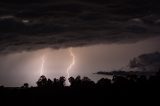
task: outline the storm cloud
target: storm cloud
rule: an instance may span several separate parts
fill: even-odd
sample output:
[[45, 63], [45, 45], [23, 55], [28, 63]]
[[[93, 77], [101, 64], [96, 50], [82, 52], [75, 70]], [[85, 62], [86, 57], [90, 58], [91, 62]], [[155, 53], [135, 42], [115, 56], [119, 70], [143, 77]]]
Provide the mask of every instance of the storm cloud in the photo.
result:
[[159, 4], [158, 0], [152, 0], [152, 2], [149, 0], [100, 0], [101, 1], [93, 0], [31, 0], [1, 0], [0, 3], [0, 53], [20, 52], [20, 51], [40, 49], [49, 47], [55, 49], [71, 47], [84, 46], [97, 44], [114, 43], [131, 43], [151, 37], [160, 36], [160, 13]]
[[144, 54], [137, 57], [132, 60], [131, 61], [129, 64], [130, 68], [135, 68], [142, 69], [146, 71], [146, 70], [153, 71], [159, 71], [160, 67], [160, 53], [159, 52], [155, 52], [155, 53]]

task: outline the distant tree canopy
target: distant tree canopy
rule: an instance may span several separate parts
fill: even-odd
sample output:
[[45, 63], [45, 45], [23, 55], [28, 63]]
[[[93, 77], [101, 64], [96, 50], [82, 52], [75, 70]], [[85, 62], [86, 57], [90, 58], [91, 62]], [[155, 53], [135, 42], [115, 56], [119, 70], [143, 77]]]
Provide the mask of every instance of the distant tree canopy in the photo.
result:
[[[112, 80], [107, 78], [102, 78], [96, 82], [96, 83], [87, 77], [80, 78], [82, 77], [78, 76], [76, 78], [72, 77], [71, 77], [68, 79], [70, 83], [70, 86], [68, 87], [75, 88], [110, 88], [114, 86], [117, 87], [122, 87], [120, 86], [127, 87], [133, 87], [131, 86], [140, 84], [142, 85], [147, 83], [160, 82], [160, 70], [155, 74], [157, 75], [151, 76], [148, 78], [147, 77], [143, 75], [139, 76], [135, 75], [130, 75], [122, 76], [114, 75]], [[42, 88], [62, 88], [66, 87], [65, 85], [65, 81], [66, 81], [65, 77], [61, 77], [58, 79], [54, 78], [53, 80], [49, 79], [48, 80], [45, 76], [41, 76], [38, 80], [37, 83], [37, 87]], [[28, 88], [28, 86], [26, 82], [23, 86], [23, 88]]]
[[54, 78], [53, 82], [51, 79], [47, 79], [43, 74], [38, 80], [37, 82], [36, 82], [38, 87], [64, 87], [65, 83], [65, 77], [61, 77], [58, 79]]

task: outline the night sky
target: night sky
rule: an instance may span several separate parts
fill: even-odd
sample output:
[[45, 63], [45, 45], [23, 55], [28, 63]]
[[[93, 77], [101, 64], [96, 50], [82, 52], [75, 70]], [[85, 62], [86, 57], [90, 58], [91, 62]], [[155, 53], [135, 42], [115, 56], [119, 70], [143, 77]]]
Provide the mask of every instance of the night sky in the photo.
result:
[[80, 75], [89, 77], [95, 81], [103, 76], [92, 74], [101, 71], [108, 71], [122, 68], [126, 68], [131, 59], [140, 55], [160, 51], [160, 9], [158, 0], [1, 0], [0, 3], [0, 85], [13, 86], [19, 86], [26, 82], [27, 82], [31, 85], [35, 85], [35, 83], [40, 76], [41, 64], [42, 62], [41, 57], [45, 54], [44, 75], [50, 78], [58, 77], [67, 75], [66, 70], [68, 66], [72, 63], [72, 58], [68, 50], [72, 47], [72, 51], [75, 57], [75, 63], [70, 71], [70, 76], [75, 76]]

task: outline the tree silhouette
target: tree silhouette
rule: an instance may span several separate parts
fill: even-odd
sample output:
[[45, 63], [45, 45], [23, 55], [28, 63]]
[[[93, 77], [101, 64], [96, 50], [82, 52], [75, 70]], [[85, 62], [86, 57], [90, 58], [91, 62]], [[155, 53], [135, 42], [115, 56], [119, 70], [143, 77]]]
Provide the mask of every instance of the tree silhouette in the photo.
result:
[[72, 84], [69, 86], [76, 88], [80, 87], [79, 88], [81, 87], [81, 81], [82, 83], [81, 78], [80, 76], [77, 76], [75, 79], [72, 77], [69, 78], [69, 82]]
[[106, 78], [101, 78], [103, 79], [98, 80], [97, 85], [97, 87], [102, 88], [106, 88], [111, 86], [111, 80]]
[[95, 83], [90, 79], [87, 77], [83, 77], [82, 81], [81, 82], [81, 86], [84, 88], [90, 88], [94, 87]]
[[47, 87], [51, 88], [52, 86], [53, 88], [53, 83], [51, 79], [48, 79], [47, 82]]
[[59, 78], [58, 83], [59, 88], [60, 87], [64, 87], [65, 85], [65, 76], [64, 78], [63, 76]]
[[38, 87], [47, 87], [47, 78], [43, 75], [42, 75], [37, 82], [36, 82]]
[[29, 84], [27, 83], [23, 83], [25, 84], [21, 87], [24, 88], [29, 88]]
[[53, 81], [53, 87], [58, 87], [58, 79], [54, 78]]

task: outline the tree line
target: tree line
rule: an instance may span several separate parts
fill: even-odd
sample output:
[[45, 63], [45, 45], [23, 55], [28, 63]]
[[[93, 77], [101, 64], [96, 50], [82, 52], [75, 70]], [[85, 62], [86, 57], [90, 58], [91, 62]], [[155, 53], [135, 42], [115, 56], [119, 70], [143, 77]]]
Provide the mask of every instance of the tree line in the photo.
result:
[[[63, 88], [67, 87], [74, 88], [107, 88], [126, 87], [128, 88], [138, 86], [148, 86], [153, 85], [151, 86], [159, 85], [160, 81], [160, 72], [159, 70], [156, 74], [149, 77], [147, 77], [143, 75], [140, 76], [136, 75], [133, 74], [133, 75], [122, 76], [114, 75], [112, 79], [104, 78], [102, 78], [96, 82], [92, 81], [90, 78], [86, 77], [81, 78], [81, 76], [77, 76], [76, 78], [72, 77], [69, 78], [70, 86], [66, 86], [66, 81], [65, 77], [60, 77], [59, 79], [55, 78], [52, 80], [48, 78], [47, 79], [44, 75], [40, 76], [40, 77], [36, 83], [37, 84], [37, 88]], [[21, 87], [24, 88], [29, 88], [29, 84], [27, 83], [26, 83]]]

